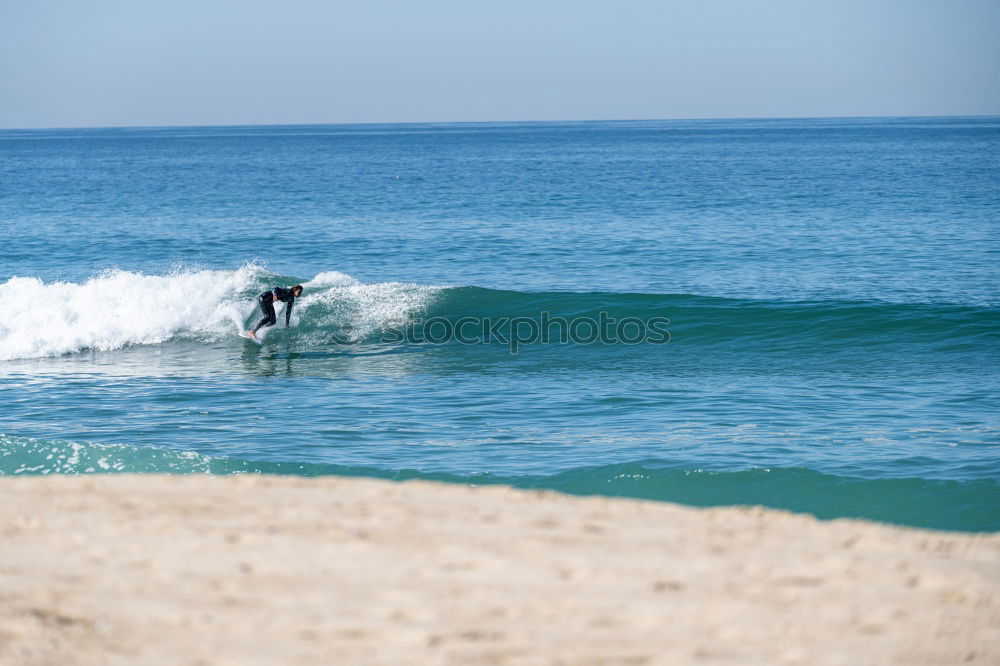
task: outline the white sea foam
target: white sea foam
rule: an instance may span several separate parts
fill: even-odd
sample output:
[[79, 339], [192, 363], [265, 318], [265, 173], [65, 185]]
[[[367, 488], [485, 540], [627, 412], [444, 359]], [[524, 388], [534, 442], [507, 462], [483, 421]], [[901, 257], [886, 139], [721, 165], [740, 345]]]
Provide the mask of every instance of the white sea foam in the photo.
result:
[[321, 272], [311, 280], [303, 284], [303, 288], [330, 287], [341, 287], [354, 286], [360, 284], [357, 280], [346, 274], [337, 271]]
[[388, 326], [399, 326], [409, 321], [417, 314], [426, 308], [441, 288], [430, 286], [396, 282], [382, 283], [360, 283], [349, 276], [339, 273], [320, 273], [311, 281], [303, 285], [305, 292], [296, 308], [303, 321], [308, 321], [309, 326], [323, 329], [336, 327], [339, 335], [347, 334], [352, 339], [361, 339]]
[[[4, 315], [0, 321], [0, 360], [45, 357], [86, 350], [110, 351], [133, 345], [152, 345], [183, 337], [209, 341], [231, 338], [256, 311], [255, 295], [273, 284], [285, 284], [289, 280], [269, 275], [260, 266], [248, 265], [232, 271], [181, 271], [161, 276], [112, 269], [82, 283], [43, 281], [35, 277], [14, 277], [0, 285], [0, 302]], [[398, 283], [363, 284], [345, 274], [333, 271], [321, 273], [304, 285], [306, 292], [293, 309], [293, 324], [304, 323], [309, 331], [335, 325], [349, 324], [359, 337], [408, 317], [428, 303], [436, 288]]]
[[239, 294], [250, 286], [261, 272], [258, 266], [246, 266], [234, 271], [190, 271], [158, 276], [112, 269], [83, 283], [59, 282], [46, 283], [36, 277], [15, 277], [0, 285], [0, 302], [5, 305], [6, 315], [0, 323], [0, 360], [50, 356], [87, 349], [107, 351], [134, 344], [153, 344], [163, 342], [180, 333], [220, 334], [225, 330], [232, 330], [240, 316]]

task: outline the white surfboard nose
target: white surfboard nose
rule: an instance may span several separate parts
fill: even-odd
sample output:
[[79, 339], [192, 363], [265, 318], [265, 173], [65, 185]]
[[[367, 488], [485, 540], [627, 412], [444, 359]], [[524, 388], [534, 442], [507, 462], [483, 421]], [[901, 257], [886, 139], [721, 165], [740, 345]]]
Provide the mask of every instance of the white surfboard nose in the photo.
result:
[[260, 339], [250, 334], [249, 332], [241, 331], [238, 335], [255, 343], [260, 346], [264, 342]]

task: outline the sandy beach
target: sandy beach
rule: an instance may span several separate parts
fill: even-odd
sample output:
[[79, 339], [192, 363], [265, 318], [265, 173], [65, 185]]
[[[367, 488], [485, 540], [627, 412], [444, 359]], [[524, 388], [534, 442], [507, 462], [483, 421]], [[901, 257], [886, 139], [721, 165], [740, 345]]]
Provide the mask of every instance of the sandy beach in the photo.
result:
[[670, 504], [416, 482], [394, 483], [363, 479], [192, 475], [17, 478], [0, 481], [0, 663], [5, 665], [138, 664], [676, 664], [684, 663], [839, 664], [994, 664], [1000, 662], [1000, 535], [966, 535], [915, 530], [850, 520], [826, 521], [758, 508], [695, 509]]

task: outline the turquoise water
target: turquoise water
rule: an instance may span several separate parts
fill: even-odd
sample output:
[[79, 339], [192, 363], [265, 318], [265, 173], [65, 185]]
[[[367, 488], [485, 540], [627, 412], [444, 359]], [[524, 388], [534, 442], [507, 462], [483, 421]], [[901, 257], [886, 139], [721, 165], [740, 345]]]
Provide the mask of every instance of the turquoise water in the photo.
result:
[[[6, 241], [0, 249], [0, 474], [120, 472], [336, 474], [485, 483], [677, 501], [698, 505], [759, 504], [831, 517], [850, 516], [952, 530], [1000, 530], [998, 243], [1000, 212], [1000, 118], [872, 119], [324, 126], [0, 131], [0, 218]], [[238, 328], [258, 317], [253, 297], [271, 285], [305, 284], [288, 329], [270, 329], [261, 348], [235, 336]]]

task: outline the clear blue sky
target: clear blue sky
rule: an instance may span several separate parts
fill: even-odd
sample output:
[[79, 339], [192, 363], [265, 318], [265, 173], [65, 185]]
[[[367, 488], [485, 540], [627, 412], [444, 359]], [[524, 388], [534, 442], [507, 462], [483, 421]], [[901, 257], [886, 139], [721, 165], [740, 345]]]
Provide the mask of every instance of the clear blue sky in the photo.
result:
[[0, 0], [0, 127], [41, 127], [220, 124], [882, 115], [1000, 115], [1000, 0], [603, 0], [351, 0]]

